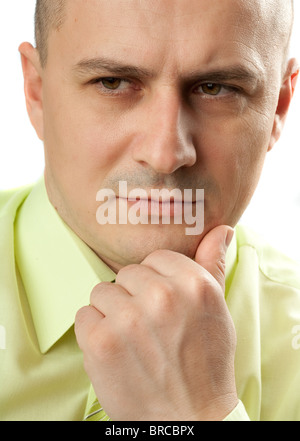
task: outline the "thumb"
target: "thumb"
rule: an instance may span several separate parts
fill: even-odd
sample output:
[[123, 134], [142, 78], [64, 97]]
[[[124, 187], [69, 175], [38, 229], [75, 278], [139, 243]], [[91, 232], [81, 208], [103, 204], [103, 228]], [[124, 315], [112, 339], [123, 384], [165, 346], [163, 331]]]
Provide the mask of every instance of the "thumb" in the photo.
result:
[[196, 252], [195, 261], [210, 273], [217, 281], [223, 290], [225, 290], [225, 261], [226, 253], [234, 234], [234, 230], [228, 226], [222, 225], [210, 230], [202, 240]]

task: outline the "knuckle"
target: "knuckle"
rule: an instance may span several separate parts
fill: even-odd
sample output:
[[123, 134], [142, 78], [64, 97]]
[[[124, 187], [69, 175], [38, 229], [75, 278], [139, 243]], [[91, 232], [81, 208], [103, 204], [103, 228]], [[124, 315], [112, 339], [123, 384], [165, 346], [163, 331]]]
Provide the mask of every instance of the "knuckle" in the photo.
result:
[[122, 281], [127, 279], [128, 277], [133, 275], [133, 273], [135, 273], [139, 266], [138, 264], [131, 264], [126, 266], [125, 266], [119, 270], [117, 275], [116, 278], [116, 283], [122, 283]]
[[196, 298], [198, 294], [198, 296], [206, 285], [207, 284], [206, 277], [197, 273], [193, 272], [193, 273], [187, 275], [189, 290], [191, 293], [195, 294]]
[[103, 321], [97, 321], [91, 320], [91, 312], [94, 307], [88, 306], [82, 308], [77, 312], [75, 320], [75, 332], [79, 347], [83, 352], [86, 359], [91, 360], [91, 359], [104, 360], [109, 356], [117, 352], [119, 344], [119, 339], [118, 339], [115, 331], [107, 324], [103, 327]]
[[159, 319], [163, 318], [167, 315], [173, 314], [176, 302], [175, 301], [176, 299], [175, 290], [171, 284], [164, 282], [165, 283], [158, 286], [154, 287], [152, 292], [149, 297], [151, 310], [152, 310], [155, 316]]
[[188, 292], [188, 297], [189, 301], [196, 308], [200, 308], [204, 310], [208, 308], [214, 307], [216, 304], [216, 300], [219, 296], [220, 288], [211, 274], [205, 271], [205, 272], [189, 274], [188, 279], [188, 283], [189, 287]]
[[119, 340], [116, 335], [116, 333], [106, 329], [105, 331], [103, 330], [94, 332], [91, 330], [89, 337], [89, 341], [88, 343], [90, 352], [97, 360], [101, 362], [105, 361], [109, 358], [116, 355], [119, 351]]
[[91, 304], [95, 304], [97, 300], [103, 291], [106, 291], [107, 289], [111, 289], [111, 283], [109, 282], [101, 282], [101, 283], [95, 286], [92, 291], [90, 295], [90, 300]]
[[119, 317], [118, 322], [118, 328], [121, 336], [129, 336], [136, 335], [139, 331], [142, 318], [141, 313], [138, 312], [136, 308], [131, 306], [127, 306], [125, 310], [123, 310], [122, 315]]
[[103, 361], [107, 361], [108, 358], [115, 357], [120, 353], [120, 347], [119, 340], [116, 335], [115, 333], [105, 332], [100, 336], [97, 344], [95, 348], [95, 353], [97, 357], [98, 360]]

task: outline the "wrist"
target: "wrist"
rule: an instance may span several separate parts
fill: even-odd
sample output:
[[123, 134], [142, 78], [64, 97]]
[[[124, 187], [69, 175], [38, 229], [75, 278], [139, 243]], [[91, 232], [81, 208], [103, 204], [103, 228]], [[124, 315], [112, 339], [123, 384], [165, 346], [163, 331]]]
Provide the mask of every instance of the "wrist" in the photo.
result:
[[239, 404], [239, 400], [236, 393], [231, 393], [233, 394], [228, 394], [224, 396], [219, 397], [213, 400], [206, 406], [202, 409], [197, 416], [196, 420], [201, 421], [222, 421], [228, 417], [234, 410]]

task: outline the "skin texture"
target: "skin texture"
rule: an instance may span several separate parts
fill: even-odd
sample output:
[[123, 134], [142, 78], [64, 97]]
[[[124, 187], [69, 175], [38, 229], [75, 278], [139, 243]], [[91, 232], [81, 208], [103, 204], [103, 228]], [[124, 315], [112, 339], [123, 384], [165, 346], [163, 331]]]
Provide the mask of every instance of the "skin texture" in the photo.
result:
[[[142, 2], [109, 3], [93, 0], [88, 7], [79, 0], [69, 3], [65, 21], [59, 30], [50, 34], [47, 67], [39, 72], [42, 82], [37, 81], [33, 92], [37, 101], [35, 108], [30, 114], [39, 135], [45, 142], [46, 170], [46, 183], [51, 201], [67, 224], [105, 261], [116, 270], [129, 263], [139, 263], [157, 247], [171, 249], [193, 257], [199, 242], [198, 236], [186, 238], [184, 225], [162, 226], [100, 226], [96, 221], [96, 193], [102, 188], [111, 188], [117, 192], [119, 180], [127, 180], [129, 189], [140, 187], [148, 191], [153, 188], [205, 189], [205, 234], [216, 225], [235, 225], [249, 202], [257, 183], [267, 150], [272, 147], [278, 136], [280, 121], [273, 126], [282, 76], [263, 38], [252, 32], [257, 13], [250, 15], [251, 7], [240, 7], [237, 1], [202, 4], [192, 0], [187, 10], [182, 1], [154, 4], [150, 8]], [[123, 94], [118, 97], [105, 94], [99, 85], [89, 83], [102, 76], [112, 76], [111, 71], [103, 70], [86, 74], [73, 70], [80, 61], [105, 56], [126, 65], [142, 67], [153, 72], [153, 78], [129, 78], [133, 84], [123, 83]], [[230, 86], [244, 89], [242, 93], [212, 98], [194, 91], [200, 76], [205, 79], [207, 73], [230, 68], [238, 64], [251, 71], [255, 78], [250, 86], [237, 81], [228, 81]], [[242, 31], [238, 32], [235, 22], [240, 22]], [[284, 96], [282, 114], [287, 110]], [[122, 18], [121, 33], [119, 24]]]
[[[50, 200], [66, 223], [118, 274], [115, 285], [100, 284], [91, 294], [91, 305], [77, 313], [76, 334], [85, 358], [85, 366], [102, 404], [113, 419], [173, 419], [179, 407], [183, 419], [222, 419], [235, 407], [237, 400], [234, 378], [235, 331], [224, 300], [225, 252], [234, 226], [247, 206], [256, 187], [266, 155], [279, 138], [291, 100], [297, 75], [295, 59], [284, 64], [284, 31], [270, 51], [274, 35], [274, 15], [270, 14], [270, 2], [227, 0], [154, 1], [129, 1], [74, 0], [67, 2], [65, 21], [59, 29], [49, 35], [47, 65], [41, 68], [37, 51], [26, 42], [21, 47], [28, 112], [38, 135], [45, 143], [45, 179]], [[110, 188], [117, 192], [119, 180], [127, 180], [128, 190], [138, 187], [149, 191], [153, 188], [205, 189], [205, 228], [200, 236], [185, 236], [186, 225], [99, 225], [96, 221], [96, 194], [102, 188]]]

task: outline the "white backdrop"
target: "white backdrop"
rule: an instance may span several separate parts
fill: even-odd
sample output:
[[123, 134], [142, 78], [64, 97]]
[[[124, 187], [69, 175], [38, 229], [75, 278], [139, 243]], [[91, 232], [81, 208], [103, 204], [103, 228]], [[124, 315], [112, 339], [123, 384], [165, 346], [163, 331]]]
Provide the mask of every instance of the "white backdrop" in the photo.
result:
[[[0, 7], [0, 60], [1, 65], [0, 78], [0, 190], [20, 186], [34, 181], [40, 177], [43, 171], [44, 161], [42, 144], [36, 136], [27, 116], [23, 94], [23, 84], [18, 45], [23, 41], [29, 41], [34, 43], [33, 34], [33, 23], [35, 0], [1, 0]], [[300, 262], [300, 180], [299, 176], [300, 160], [300, 84], [299, 82], [284, 133], [280, 141], [268, 157], [260, 183], [252, 202], [243, 217], [242, 222], [250, 226], [283, 251]], [[291, 55], [297, 57], [300, 63], [300, 0], [295, 0], [296, 16]]]

